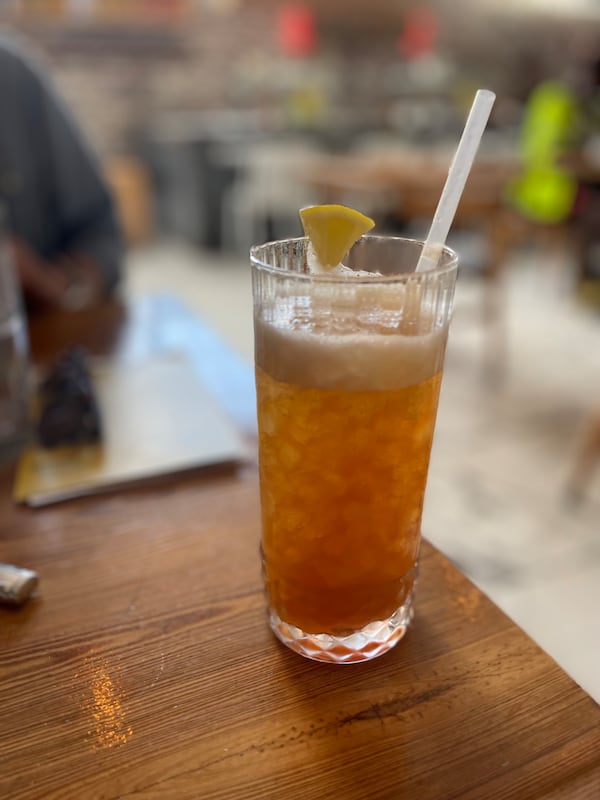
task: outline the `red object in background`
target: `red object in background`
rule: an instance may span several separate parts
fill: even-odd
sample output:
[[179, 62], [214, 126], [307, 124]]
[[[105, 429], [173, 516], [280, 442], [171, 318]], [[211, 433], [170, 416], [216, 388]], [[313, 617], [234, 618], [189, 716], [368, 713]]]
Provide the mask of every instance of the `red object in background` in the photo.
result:
[[429, 8], [421, 7], [416, 7], [407, 12], [403, 29], [398, 41], [398, 48], [402, 56], [408, 60], [415, 60], [431, 53], [435, 48], [437, 38], [438, 26], [436, 15]]
[[286, 3], [280, 7], [277, 20], [279, 44], [284, 54], [291, 57], [305, 57], [311, 55], [316, 48], [317, 36], [314, 14], [311, 8], [299, 2]]

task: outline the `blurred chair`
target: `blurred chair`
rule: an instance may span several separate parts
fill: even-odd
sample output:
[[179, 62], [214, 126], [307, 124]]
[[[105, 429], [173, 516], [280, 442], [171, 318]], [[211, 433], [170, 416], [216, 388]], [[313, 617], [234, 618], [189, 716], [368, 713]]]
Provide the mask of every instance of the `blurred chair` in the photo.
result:
[[257, 142], [239, 148], [231, 156], [235, 161], [238, 175], [224, 196], [222, 207], [222, 239], [224, 243], [239, 252], [246, 252], [251, 244], [273, 238], [302, 235], [298, 214], [299, 208], [316, 202], [314, 192], [303, 179], [303, 173], [321, 153], [320, 147], [308, 140], [296, 140], [276, 139]]
[[110, 158], [104, 165], [104, 172], [115, 199], [124, 236], [128, 244], [133, 246], [142, 244], [148, 241], [153, 235], [153, 208], [151, 183], [147, 170], [141, 161], [130, 155]]
[[516, 156], [506, 173], [497, 208], [488, 230], [490, 257], [485, 273], [484, 317], [492, 333], [493, 351], [488, 360], [488, 374], [495, 382], [500, 379], [506, 366], [506, 346], [501, 342], [503, 323], [503, 304], [499, 291], [505, 269], [512, 254], [526, 246], [532, 247], [534, 259], [547, 271], [549, 267], [570, 270], [577, 251], [572, 218], [577, 196], [578, 179], [562, 161], [576, 135], [578, 115], [577, 103], [571, 91], [559, 82], [549, 81], [538, 86], [529, 98], [523, 121]]
[[594, 470], [600, 460], [600, 410], [596, 410], [590, 414], [585, 426], [567, 486], [567, 496], [570, 501], [576, 503], [581, 502]]

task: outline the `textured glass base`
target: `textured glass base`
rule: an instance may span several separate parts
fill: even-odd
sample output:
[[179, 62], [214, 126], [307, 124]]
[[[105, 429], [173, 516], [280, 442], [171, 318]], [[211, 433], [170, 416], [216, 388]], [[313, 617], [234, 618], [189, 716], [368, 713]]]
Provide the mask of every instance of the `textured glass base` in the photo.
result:
[[346, 664], [367, 661], [382, 655], [395, 646], [405, 634], [413, 616], [412, 592], [401, 607], [388, 619], [372, 622], [360, 630], [348, 636], [335, 636], [327, 634], [309, 634], [297, 627], [282, 621], [273, 609], [269, 609], [269, 618], [271, 627], [276, 636], [288, 647], [304, 657], [317, 661], [339, 664]]

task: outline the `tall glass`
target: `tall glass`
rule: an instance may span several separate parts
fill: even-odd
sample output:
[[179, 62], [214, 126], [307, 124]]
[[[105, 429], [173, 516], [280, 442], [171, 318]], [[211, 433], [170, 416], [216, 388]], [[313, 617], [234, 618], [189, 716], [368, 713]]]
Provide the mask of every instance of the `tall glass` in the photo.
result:
[[437, 269], [422, 273], [414, 273], [423, 242], [393, 237], [365, 236], [354, 246], [345, 262], [351, 269], [347, 274], [310, 274], [307, 265], [307, 239], [277, 241], [252, 248], [256, 376], [258, 411], [260, 484], [262, 513], [262, 556], [271, 627], [278, 638], [295, 651], [314, 660], [341, 663], [369, 660], [388, 651], [404, 635], [411, 619], [421, 532], [421, 517], [458, 262], [452, 250], [444, 249]]

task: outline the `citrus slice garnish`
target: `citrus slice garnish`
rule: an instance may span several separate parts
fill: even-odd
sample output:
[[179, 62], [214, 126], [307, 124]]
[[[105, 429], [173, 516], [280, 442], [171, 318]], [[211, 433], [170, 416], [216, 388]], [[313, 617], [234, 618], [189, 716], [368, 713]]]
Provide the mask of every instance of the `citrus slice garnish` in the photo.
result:
[[333, 268], [339, 264], [355, 242], [364, 234], [373, 228], [375, 224], [373, 220], [356, 210], [346, 206], [337, 204], [309, 206], [300, 210], [300, 216], [305, 234], [309, 238], [318, 260], [323, 267]]

